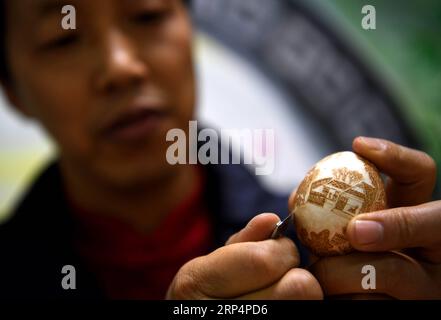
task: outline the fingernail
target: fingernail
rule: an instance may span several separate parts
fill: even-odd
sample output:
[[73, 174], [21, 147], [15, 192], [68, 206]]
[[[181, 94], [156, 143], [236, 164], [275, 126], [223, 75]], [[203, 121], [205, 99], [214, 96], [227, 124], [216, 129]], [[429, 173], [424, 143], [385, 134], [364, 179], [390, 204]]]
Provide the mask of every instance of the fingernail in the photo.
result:
[[370, 149], [372, 150], [379, 151], [385, 150], [386, 146], [386, 144], [380, 139], [364, 137], [360, 137], [361, 142]]
[[378, 222], [370, 221], [359, 220], [355, 222], [355, 240], [358, 244], [363, 245], [367, 245], [377, 243], [382, 241], [383, 237], [384, 229], [382, 225]]

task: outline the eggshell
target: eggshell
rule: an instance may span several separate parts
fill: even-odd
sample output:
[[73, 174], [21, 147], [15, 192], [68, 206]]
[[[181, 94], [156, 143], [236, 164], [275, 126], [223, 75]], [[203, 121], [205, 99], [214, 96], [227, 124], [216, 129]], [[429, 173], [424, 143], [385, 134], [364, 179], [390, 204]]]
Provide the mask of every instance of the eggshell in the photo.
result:
[[373, 164], [352, 152], [341, 152], [330, 155], [318, 162], [308, 173], [297, 189], [294, 201], [293, 219], [299, 240], [317, 256], [329, 256], [347, 254], [353, 250], [346, 237], [346, 227], [351, 218], [361, 213], [379, 210], [386, 208], [385, 188], [379, 172]]

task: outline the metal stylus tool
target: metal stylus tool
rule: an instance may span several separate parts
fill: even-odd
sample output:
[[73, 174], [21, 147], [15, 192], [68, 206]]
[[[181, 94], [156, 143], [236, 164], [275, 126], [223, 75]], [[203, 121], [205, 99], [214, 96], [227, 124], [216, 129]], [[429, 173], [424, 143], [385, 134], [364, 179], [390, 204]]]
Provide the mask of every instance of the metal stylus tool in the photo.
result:
[[283, 236], [287, 229], [292, 218], [292, 214], [291, 214], [284, 219], [276, 224], [275, 228], [271, 236], [271, 239], [276, 239]]

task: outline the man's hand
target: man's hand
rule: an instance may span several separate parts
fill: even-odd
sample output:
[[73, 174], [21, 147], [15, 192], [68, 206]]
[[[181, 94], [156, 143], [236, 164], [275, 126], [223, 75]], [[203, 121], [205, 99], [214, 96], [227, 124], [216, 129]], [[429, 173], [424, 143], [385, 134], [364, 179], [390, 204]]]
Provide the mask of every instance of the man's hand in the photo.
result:
[[[426, 299], [441, 298], [441, 201], [430, 202], [436, 178], [436, 167], [433, 159], [425, 153], [400, 146], [384, 140], [364, 138], [356, 138], [353, 144], [354, 151], [373, 163], [389, 177], [386, 187], [389, 209], [377, 212], [358, 215], [350, 221], [347, 230], [347, 236], [353, 247], [360, 251], [349, 255], [321, 259], [311, 267], [311, 271], [318, 279], [326, 296], [343, 295], [359, 293], [378, 293], [401, 299]], [[376, 270], [376, 289], [367, 291], [362, 288], [361, 282], [364, 275], [361, 271], [364, 265], [373, 265]]]
[[275, 240], [267, 240], [279, 218], [273, 214], [261, 214], [250, 221], [246, 227], [229, 239], [226, 245], [208, 255], [191, 260], [180, 269], [168, 290], [167, 299], [309, 299], [321, 299], [323, 295], [320, 286], [314, 276], [310, 272], [296, 267], [300, 264], [297, 248], [289, 238], [282, 238]]

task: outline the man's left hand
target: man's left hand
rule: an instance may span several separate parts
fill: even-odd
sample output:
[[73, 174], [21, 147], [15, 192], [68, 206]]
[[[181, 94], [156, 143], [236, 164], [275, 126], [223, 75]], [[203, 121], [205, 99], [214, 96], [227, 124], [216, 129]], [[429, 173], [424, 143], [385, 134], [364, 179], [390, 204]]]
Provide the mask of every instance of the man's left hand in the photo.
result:
[[[347, 236], [352, 245], [358, 252], [347, 255], [320, 259], [311, 266], [311, 271], [319, 281], [326, 296], [369, 294], [370, 297], [387, 296], [398, 299], [441, 299], [441, 201], [431, 201], [436, 179], [436, 166], [434, 160], [425, 153], [404, 147], [384, 140], [360, 137], [354, 140], [353, 148], [356, 153], [369, 160], [388, 176], [386, 188], [389, 209], [376, 212], [361, 214], [351, 220], [347, 229]], [[376, 273], [376, 288], [367, 290], [362, 287], [363, 274], [361, 269], [366, 265], [374, 266]]]

